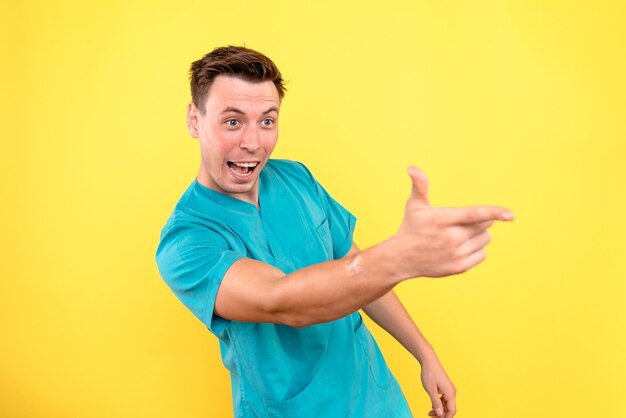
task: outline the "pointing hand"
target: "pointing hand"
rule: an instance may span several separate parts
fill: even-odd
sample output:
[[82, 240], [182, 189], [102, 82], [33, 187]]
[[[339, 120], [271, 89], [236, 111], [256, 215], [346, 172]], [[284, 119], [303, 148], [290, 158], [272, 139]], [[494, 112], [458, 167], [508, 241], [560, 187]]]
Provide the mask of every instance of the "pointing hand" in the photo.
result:
[[406, 277], [441, 277], [464, 272], [483, 261], [486, 256], [484, 248], [490, 241], [491, 237], [487, 230], [496, 221], [509, 221], [514, 219], [514, 214], [505, 208], [493, 206], [474, 206], [458, 208], [443, 208], [431, 207], [428, 198], [428, 181], [426, 175], [419, 169], [411, 166], [407, 171], [412, 181], [411, 193], [406, 205], [404, 218], [398, 232], [392, 239], [395, 243], [400, 268]]

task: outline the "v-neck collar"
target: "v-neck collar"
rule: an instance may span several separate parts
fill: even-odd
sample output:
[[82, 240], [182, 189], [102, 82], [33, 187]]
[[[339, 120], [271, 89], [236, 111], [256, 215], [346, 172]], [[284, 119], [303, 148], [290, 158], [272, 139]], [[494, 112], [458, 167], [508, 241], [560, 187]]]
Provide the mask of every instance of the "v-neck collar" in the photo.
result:
[[214, 190], [205, 186], [198, 181], [196, 176], [193, 181], [192, 184], [193, 189], [200, 195], [218, 205], [228, 209], [249, 214], [255, 214], [260, 215], [262, 211], [265, 192], [265, 179], [267, 166], [265, 166], [259, 175], [258, 182], [258, 197], [259, 207], [251, 203]]

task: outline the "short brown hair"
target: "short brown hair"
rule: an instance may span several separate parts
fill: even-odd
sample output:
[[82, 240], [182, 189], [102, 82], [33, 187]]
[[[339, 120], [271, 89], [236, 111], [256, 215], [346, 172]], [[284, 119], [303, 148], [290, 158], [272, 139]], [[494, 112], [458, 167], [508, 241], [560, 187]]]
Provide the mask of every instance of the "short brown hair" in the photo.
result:
[[274, 63], [267, 57], [259, 52], [245, 47], [233, 46], [217, 47], [200, 59], [192, 63], [189, 71], [192, 99], [197, 108], [204, 114], [207, 94], [212, 83], [218, 75], [236, 76], [248, 81], [259, 82], [268, 80], [273, 82], [281, 100], [284, 96], [286, 89], [280, 72]]

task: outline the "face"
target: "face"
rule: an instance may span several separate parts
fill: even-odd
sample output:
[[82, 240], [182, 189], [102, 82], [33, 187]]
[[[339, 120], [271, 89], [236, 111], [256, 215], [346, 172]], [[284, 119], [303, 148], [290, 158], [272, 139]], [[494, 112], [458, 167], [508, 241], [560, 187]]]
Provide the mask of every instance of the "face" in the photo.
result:
[[192, 136], [199, 139], [202, 161], [197, 179], [202, 185], [229, 196], [258, 205], [258, 176], [269, 158], [276, 144], [278, 135], [278, 116], [280, 105], [280, 100], [277, 89], [272, 81], [250, 82], [234, 77], [220, 75], [215, 78], [207, 94], [205, 115], [201, 114], [192, 101], [188, 108], [187, 122], [189, 131]]

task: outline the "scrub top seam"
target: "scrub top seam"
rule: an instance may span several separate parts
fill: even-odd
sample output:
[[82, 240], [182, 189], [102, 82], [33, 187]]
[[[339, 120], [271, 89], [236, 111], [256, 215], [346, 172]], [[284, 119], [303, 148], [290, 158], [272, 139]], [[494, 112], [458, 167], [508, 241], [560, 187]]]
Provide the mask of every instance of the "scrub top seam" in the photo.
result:
[[259, 205], [259, 209], [257, 213], [268, 249], [273, 261], [273, 265], [276, 266], [277, 265], [276, 254], [275, 248], [272, 248], [272, 240], [269, 239], [269, 235], [274, 236], [272, 231], [266, 227], [264, 212], [263, 207], [264, 209], [263, 203], [261, 200], [261, 195], [265, 198], [268, 193], [265, 183], [268, 179], [267, 177], [267, 173], [271, 173], [275, 178], [278, 178], [276, 171], [271, 164], [267, 164], [263, 169], [268, 170], [263, 179], [259, 174], [259, 189], [258, 193]]

